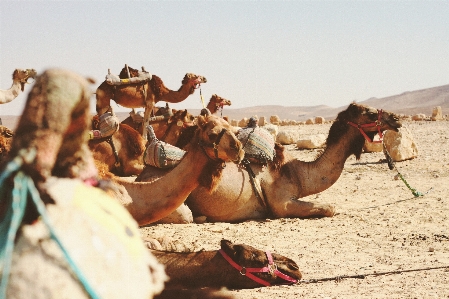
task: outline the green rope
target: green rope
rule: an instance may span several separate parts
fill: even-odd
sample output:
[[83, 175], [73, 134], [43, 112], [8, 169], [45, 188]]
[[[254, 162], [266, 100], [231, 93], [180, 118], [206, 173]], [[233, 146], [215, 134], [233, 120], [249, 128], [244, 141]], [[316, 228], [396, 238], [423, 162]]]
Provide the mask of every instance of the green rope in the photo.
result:
[[387, 161], [390, 170], [395, 169], [397, 172], [399, 177], [404, 183], [416, 198], [417, 197], [423, 196], [431, 191], [434, 188], [430, 188], [427, 192], [423, 193], [418, 191], [410, 186], [403, 176], [396, 167], [393, 160], [385, 146], [385, 144], [383, 144], [383, 147], [384, 151]]
[[[29, 151], [21, 151], [15, 159], [8, 163], [4, 171], [0, 176], [0, 201], [4, 201], [8, 207], [4, 217], [0, 223], [0, 268], [2, 272], [0, 284], [0, 299], [5, 299], [12, 261], [12, 255], [16, 236], [21, 224], [27, 204], [27, 201], [30, 196], [35, 205], [44, 223], [48, 229], [51, 237], [58, 245], [72, 270], [91, 298], [96, 299], [100, 298], [95, 291], [90, 285], [80, 269], [76, 265], [70, 255], [61, 242], [56, 233], [52, 225], [45, 206], [35, 185], [33, 180], [27, 175], [21, 171], [19, 171], [24, 162], [28, 162], [33, 161], [36, 155], [36, 150]], [[11, 176], [14, 178], [14, 187], [11, 191], [4, 183], [5, 179]]]

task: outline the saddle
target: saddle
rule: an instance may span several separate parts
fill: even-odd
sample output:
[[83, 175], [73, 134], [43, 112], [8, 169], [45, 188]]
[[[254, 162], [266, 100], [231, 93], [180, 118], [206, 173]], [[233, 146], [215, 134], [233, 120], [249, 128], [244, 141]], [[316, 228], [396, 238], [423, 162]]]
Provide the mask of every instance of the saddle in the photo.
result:
[[145, 150], [144, 155], [144, 164], [152, 166], [159, 168], [172, 168], [179, 164], [181, 160], [185, 155], [186, 151], [162, 141], [158, 140], [151, 125], [147, 125], [148, 137], [148, 144]]
[[[106, 82], [110, 85], [116, 85], [114, 86], [121, 85], [145, 83], [151, 80], [152, 76], [149, 72], [145, 71], [144, 67], [142, 67], [142, 71], [137, 71], [137, 76], [133, 76], [129, 75], [129, 70], [128, 73], [128, 78], [120, 78], [120, 76], [111, 73], [110, 69], [108, 69], [108, 73], [106, 76]], [[126, 64], [125, 67], [128, 71], [128, 67]]]
[[249, 161], [253, 163], [265, 165], [269, 162], [272, 162], [276, 154], [275, 147], [275, 142], [274, 138], [269, 131], [261, 127], [257, 126], [249, 126], [239, 130], [237, 137], [242, 144], [245, 152], [245, 158]]

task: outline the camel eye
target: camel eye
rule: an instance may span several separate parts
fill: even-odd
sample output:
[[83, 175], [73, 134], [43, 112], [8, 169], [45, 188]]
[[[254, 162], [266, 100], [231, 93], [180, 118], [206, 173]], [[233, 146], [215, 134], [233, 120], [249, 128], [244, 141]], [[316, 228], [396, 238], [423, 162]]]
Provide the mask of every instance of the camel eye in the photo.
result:
[[218, 135], [214, 133], [210, 133], [208, 136], [209, 140], [212, 142], [214, 142], [217, 138]]

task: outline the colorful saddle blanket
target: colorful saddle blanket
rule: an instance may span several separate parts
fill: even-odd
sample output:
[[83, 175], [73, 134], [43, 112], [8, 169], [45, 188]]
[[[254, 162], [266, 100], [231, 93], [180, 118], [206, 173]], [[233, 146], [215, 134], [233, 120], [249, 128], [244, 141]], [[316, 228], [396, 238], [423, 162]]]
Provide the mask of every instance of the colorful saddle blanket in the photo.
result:
[[147, 126], [148, 136], [148, 144], [145, 151], [144, 156], [144, 161], [145, 165], [150, 165], [159, 168], [172, 168], [179, 164], [181, 160], [185, 155], [186, 151], [157, 139], [155, 135], [154, 131], [151, 125]]
[[254, 127], [246, 127], [239, 130], [237, 137], [241, 142], [243, 146], [245, 153], [245, 157], [252, 162], [265, 165], [269, 162], [273, 161], [275, 154], [275, 148], [274, 150], [275, 142], [274, 138], [269, 131], [260, 127], [256, 126]]

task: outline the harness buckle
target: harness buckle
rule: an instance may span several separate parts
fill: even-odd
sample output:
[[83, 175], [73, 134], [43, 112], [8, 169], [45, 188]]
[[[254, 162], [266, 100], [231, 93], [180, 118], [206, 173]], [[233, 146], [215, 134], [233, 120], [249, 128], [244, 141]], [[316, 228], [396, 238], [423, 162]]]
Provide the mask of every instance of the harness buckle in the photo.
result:
[[242, 268], [239, 272], [241, 275], [246, 276], [246, 274], [247, 272], [245, 267], [242, 267]]
[[277, 271], [277, 265], [274, 263], [270, 264], [267, 265], [268, 271], [272, 276], [275, 276], [275, 272]]

